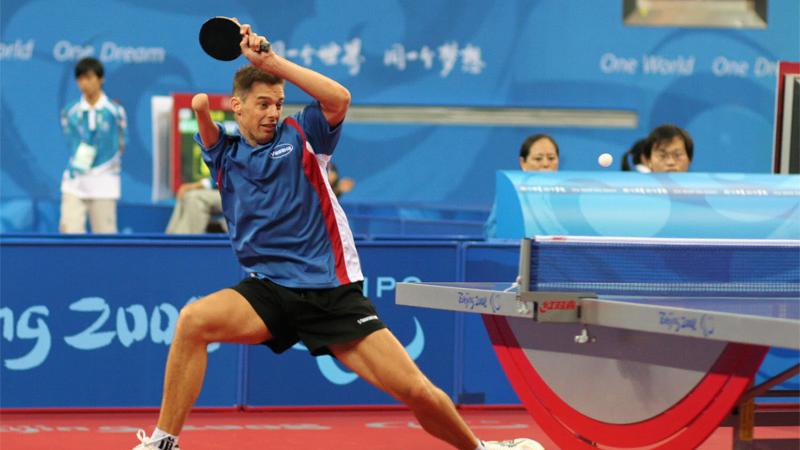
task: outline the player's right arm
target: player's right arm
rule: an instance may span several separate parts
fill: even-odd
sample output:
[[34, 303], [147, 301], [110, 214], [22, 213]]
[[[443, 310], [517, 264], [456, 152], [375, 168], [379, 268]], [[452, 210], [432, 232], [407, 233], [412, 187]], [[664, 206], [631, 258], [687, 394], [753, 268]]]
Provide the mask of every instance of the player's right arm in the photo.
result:
[[203, 145], [206, 149], [210, 149], [218, 142], [220, 133], [218, 126], [214, 122], [211, 117], [208, 96], [204, 93], [196, 94], [192, 99], [192, 109], [194, 110], [197, 121], [199, 134]]
[[334, 80], [322, 74], [308, 68], [299, 65], [278, 55], [274, 51], [264, 52], [257, 51], [262, 43], [266, 42], [266, 38], [253, 32], [249, 24], [239, 25], [242, 38], [240, 44], [243, 54], [251, 63], [262, 70], [292, 83], [315, 99], [319, 101], [321, 110], [330, 127], [336, 127], [344, 120], [351, 101], [351, 94], [346, 88]]

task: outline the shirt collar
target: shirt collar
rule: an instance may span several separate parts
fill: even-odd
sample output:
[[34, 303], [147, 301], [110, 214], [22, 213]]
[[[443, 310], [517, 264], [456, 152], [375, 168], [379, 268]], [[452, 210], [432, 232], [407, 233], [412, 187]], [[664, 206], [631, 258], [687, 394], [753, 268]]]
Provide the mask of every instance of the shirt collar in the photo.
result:
[[276, 129], [276, 131], [271, 140], [264, 144], [258, 144], [255, 146], [250, 145], [248, 141], [241, 134], [239, 128], [232, 134], [230, 136], [237, 140], [242, 144], [246, 145], [249, 149], [253, 150], [257, 150], [268, 147], [272, 145], [277, 142], [279, 125]]
[[80, 107], [82, 111], [88, 111], [94, 109], [100, 109], [105, 106], [110, 105], [110, 101], [103, 91], [101, 94], [97, 102], [94, 106], [90, 105], [86, 99], [82, 94], [80, 102]]

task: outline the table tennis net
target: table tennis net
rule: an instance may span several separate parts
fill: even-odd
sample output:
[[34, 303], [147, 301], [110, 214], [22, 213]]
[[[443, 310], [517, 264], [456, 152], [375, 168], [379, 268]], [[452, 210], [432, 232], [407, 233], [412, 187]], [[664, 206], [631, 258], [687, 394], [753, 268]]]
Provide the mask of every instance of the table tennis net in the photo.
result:
[[531, 257], [531, 290], [550, 291], [578, 291], [620, 295], [653, 295], [763, 297], [800, 297], [800, 241], [779, 241], [759, 243], [755, 241], [674, 240], [656, 239], [605, 241], [587, 239], [574, 241], [567, 238], [562, 240], [532, 241]]

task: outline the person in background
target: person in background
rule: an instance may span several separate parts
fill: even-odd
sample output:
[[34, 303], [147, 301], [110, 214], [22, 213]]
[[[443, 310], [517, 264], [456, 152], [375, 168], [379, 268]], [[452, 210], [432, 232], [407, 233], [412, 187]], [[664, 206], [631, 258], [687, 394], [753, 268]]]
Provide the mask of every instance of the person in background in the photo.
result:
[[337, 198], [351, 191], [355, 185], [355, 181], [351, 178], [346, 177], [344, 178], [340, 178], [338, 169], [334, 163], [328, 162], [327, 169], [328, 180], [334, 193]]
[[645, 152], [648, 142], [647, 138], [643, 138], [636, 141], [631, 148], [624, 153], [621, 159], [621, 171], [630, 171], [634, 170], [641, 173], [646, 173], [650, 172], [650, 168], [645, 165], [642, 160], [642, 156]]
[[521, 170], [526, 171], [557, 171], [559, 167], [559, 149], [555, 140], [550, 136], [546, 134], [536, 134], [528, 137], [524, 140], [520, 148], [519, 157], [519, 162]]
[[654, 173], [669, 172], [687, 172], [693, 159], [693, 141], [688, 132], [683, 129], [671, 124], [665, 124], [654, 129], [649, 135], [641, 159], [644, 166]]
[[[560, 153], [559, 148], [554, 138], [546, 134], [535, 134], [526, 138], [521, 145], [519, 153], [519, 165], [521, 170], [526, 171], [557, 171], [559, 167], [560, 157]], [[496, 236], [496, 202], [492, 207], [491, 211], [484, 226], [484, 234], [487, 239], [492, 238]]]
[[88, 216], [92, 233], [117, 233], [116, 206], [121, 191], [120, 173], [121, 169], [121, 158], [127, 139], [127, 123], [125, 110], [122, 106], [110, 100], [103, 91], [104, 75], [104, 66], [96, 58], [83, 58], [76, 65], [74, 74], [83, 97], [63, 109], [61, 117], [61, 123], [70, 153], [69, 165], [62, 175], [59, 231], [63, 233], [86, 233], [86, 221]]
[[[166, 234], [196, 234], [205, 233], [210, 225], [214, 225], [211, 220], [214, 215], [222, 214], [222, 202], [220, 193], [210, 178], [204, 178], [195, 182], [184, 183], [179, 188], [176, 194], [176, 203], [166, 230]], [[220, 220], [219, 225], [223, 232], [227, 232], [227, 227], [224, 220]]]

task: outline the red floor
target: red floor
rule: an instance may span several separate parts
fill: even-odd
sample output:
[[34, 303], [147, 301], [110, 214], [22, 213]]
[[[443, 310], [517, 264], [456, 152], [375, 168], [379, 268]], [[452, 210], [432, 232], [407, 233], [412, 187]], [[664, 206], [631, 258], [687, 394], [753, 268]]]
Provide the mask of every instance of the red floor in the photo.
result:
[[[182, 448], [186, 450], [218, 450], [223, 449], [258, 450], [443, 450], [451, 448], [429, 436], [419, 427], [411, 413], [403, 411], [327, 412], [201, 412], [192, 414], [181, 437]], [[156, 413], [5, 413], [0, 416], [0, 450], [25, 450], [132, 449], [137, 443], [135, 433], [138, 428], [143, 428], [150, 434], [156, 418]], [[548, 450], [557, 448], [522, 409], [516, 410], [470, 410], [462, 411], [465, 418], [478, 435], [485, 440], [505, 439], [523, 436], [539, 440]], [[756, 438], [778, 441], [790, 442], [789, 447], [800, 449], [800, 430], [796, 427], [756, 428]], [[720, 427], [699, 449], [732, 449], [731, 428]]]

